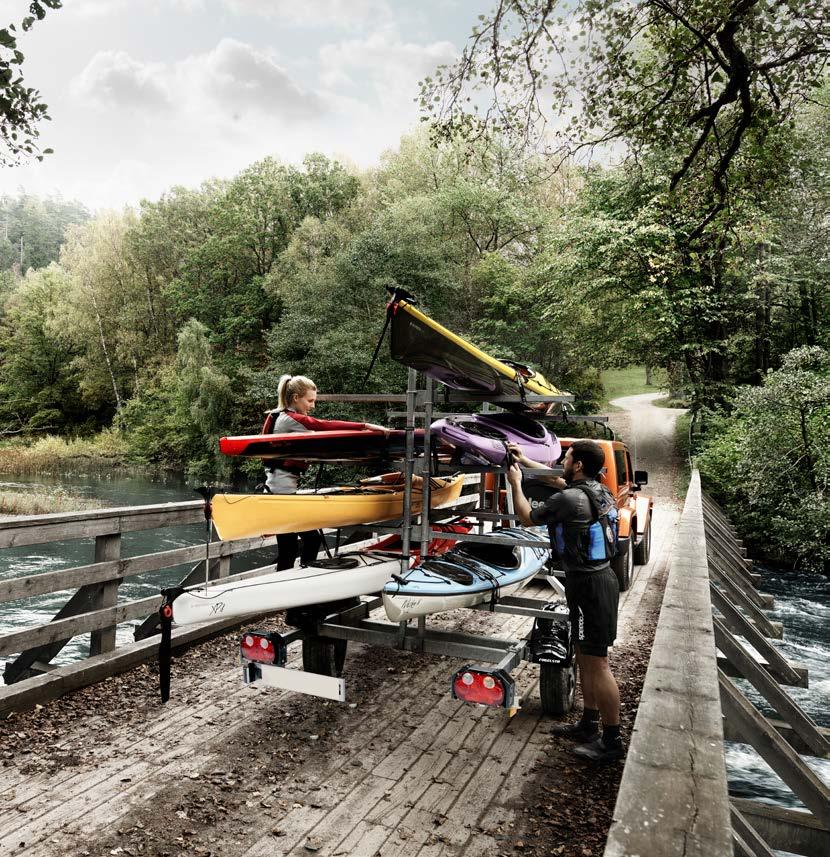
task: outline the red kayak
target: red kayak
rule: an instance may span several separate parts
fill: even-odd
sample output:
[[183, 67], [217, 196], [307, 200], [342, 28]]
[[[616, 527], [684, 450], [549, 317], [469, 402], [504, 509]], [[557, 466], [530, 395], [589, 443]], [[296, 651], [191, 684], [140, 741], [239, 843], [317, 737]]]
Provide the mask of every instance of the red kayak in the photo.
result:
[[[296, 432], [222, 437], [219, 442], [221, 453], [230, 456], [265, 458], [276, 461], [290, 459], [308, 462], [320, 461], [337, 462], [379, 461], [400, 458], [405, 454], [406, 434], [404, 430], [380, 430], [363, 429], [313, 432]], [[420, 452], [423, 448], [423, 430], [415, 430], [415, 449]]]

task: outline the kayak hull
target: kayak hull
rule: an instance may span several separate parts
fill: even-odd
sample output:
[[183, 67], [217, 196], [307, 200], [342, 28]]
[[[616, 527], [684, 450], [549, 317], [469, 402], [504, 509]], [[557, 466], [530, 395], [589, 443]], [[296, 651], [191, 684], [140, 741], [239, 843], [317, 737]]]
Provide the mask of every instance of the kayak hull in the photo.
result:
[[[441, 557], [430, 557], [397, 580], [390, 581], [383, 588], [383, 602], [388, 618], [395, 623], [461, 607], [471, 607], [515, 592], [528, 583], [541, 569], [550, 556], [549, 549], [520, 545], [504, 545], [481, 543], [462, 543]], [[517, 539], [546, 539], [543, 528], [516, 528], [495, 529], [490, 535], [508, 536]]]
[[[299, 432], [222, 437], [219, 442], [220, 450], [223, 454], [230, 456], [267, 459], [271, 463], [290, 459], [311, 462], [319, 461], [334, 462], [363, 462], [389, 460], [402, 457], [405, 453], [406, 433], [402, 430], [383, 431], [367, 429], [311, 432]], [[415, 433], [415, 450], [423, 450], [423, 431], [418, 429]]]
[[500, 466], [506, 461], [506, 443], [517, 444], [528, 458], [549, 467], [557, 462], [561, 453], [561, 445], [557, 437], [549, 433], [546, 428], [536, 421], [519, 414], [509, 413], [477, 414], [451, 416], [435, 422], [431, 425], [431, 431], [443, 442], [451, 445], [462, 452], [461, 464], [494, 464]]
[[[404, 493], [403, 486], [378, 484], [370, 487], [344, 487], [328, 489], [315, 493], [278, 495], [266, 494], [216, 494], [212, 500], [212, 516], [215, 529], [221, 539], [226, 540], [282, 534], [324, 528], [333, 528], [382, 521], [402, 517]], [[459, 498], [463, 485], [463, 475], [448, 479], [434, 479], [430, 497], [431, 508]], [[422, 507], [420, 490], [412, 490], [412, 514], [418, 514]]]
[[525, 391], [540, 395], [550, 396], [563, 395], [562, 391], [549, 382], [544, 376], [524, 366], [496, 359], [436, 322], [401, 298], [390, 306], [392, 315], [390, 345], [393, 359], [424, 373], [454, 389], [481, 395], [517, 397]]
[[[331, 560], [323, 559], [305, 568], [298, 567], [245, 580], [213, 582], [207, 589], [203, 586], [192, 587], [177, 595], [172, 604], [174, 623], [178, 625], [194, 624], [218, 618], [227, 618], [275, 611], [334, 601], [379, 592], [392, 575], [401, 573], [400, 537], [390, 535], [361, 550], [343, 552]], [[434, 525], [434, 529], [442, 529], [448, 534], [430, 542], [430, 554], [447, 552], [455, 543], [451, 534], [469, 532], [472, 526], [462, 523], [453, 525]], [[418, 562], [418, 551], [413, 551], [412, 562]]]

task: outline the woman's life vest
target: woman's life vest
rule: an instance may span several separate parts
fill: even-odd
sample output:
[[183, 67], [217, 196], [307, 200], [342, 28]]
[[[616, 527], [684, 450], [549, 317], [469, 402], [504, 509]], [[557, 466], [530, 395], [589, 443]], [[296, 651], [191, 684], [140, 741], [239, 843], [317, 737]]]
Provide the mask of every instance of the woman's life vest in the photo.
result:
[[616, 556], [618, 548], [618, 511], [612, 493], [603, 485], [592, 480], [575, 482], [567, 487], [583, 492], [588, 499], [592, 512], [592, 519], [591, 523], [559, 522], [554, 525], [554, 546], [559, 557], [567, 561], [569, 565], [581, 565], [588, 566], [605, 563]]

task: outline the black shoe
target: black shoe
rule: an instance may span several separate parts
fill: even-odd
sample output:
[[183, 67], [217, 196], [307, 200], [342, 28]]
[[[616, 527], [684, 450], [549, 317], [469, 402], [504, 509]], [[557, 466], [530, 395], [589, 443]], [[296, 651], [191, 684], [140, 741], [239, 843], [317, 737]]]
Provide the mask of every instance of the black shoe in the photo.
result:
[[576, 723], [567, 724], [554, 724], [551, 730], [551, 734], [584, 743], [589, 742], [599, 737], [599, 722], [581, 720]]
[[607, 747], [600, 736], [589, 743], [583, 744], [573, 748], [572, 752], [579, 757], [592, 761], [605, 763], [615, 761], [622, 758], [625, 754], [623, 742], [619, 739]]

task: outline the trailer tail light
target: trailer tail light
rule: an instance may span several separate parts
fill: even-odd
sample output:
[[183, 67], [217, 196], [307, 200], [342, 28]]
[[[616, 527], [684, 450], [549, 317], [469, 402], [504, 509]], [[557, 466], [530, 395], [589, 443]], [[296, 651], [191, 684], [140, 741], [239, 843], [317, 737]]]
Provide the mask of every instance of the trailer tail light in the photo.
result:
[[285, 646], [279, 633], [251, 631], [243, 634], [240, 640], [240, 652], [243, 660], [261, 663], [282, 665], [285, 661]]
[[517, 708], [515, 689], [515, 683], [511, 676], [503, 670], [480, 665], [467, 665], [456, 672], [452, 679], [451, 688], [452, 697], [468, 703], [513, 709]]

